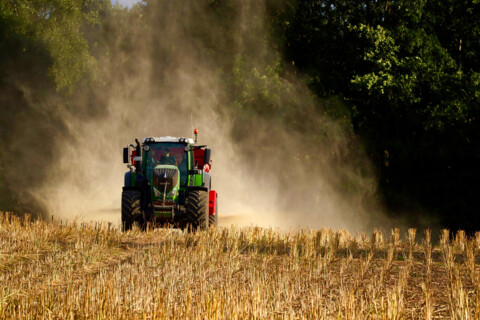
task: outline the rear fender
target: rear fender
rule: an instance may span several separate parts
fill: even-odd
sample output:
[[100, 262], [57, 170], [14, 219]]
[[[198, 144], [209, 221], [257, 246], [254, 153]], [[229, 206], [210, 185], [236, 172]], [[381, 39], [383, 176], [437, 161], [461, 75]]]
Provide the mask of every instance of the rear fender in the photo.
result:
[[129, 171], [125, 173], [124, 180], [124, 186], [127, 187], [132, 185], [132, 183], [131, 172]]
[[187, 193], [189, 192], [187, 191], [199, 190], [208, 192], [209, 191], [207, 187], [203, 186], [188, 186], [186, 189]]
[[133, 172], [129, 171], [125, 173], [124, 182], [124, 186], [126, 187], [135, 186], [136, 174], [137, 173], [131, 173]]

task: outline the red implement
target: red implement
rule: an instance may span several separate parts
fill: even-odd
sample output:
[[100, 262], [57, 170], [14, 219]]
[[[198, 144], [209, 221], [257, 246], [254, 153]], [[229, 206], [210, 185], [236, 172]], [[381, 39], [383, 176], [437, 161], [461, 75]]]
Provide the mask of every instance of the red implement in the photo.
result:
[[212, 190], [210, 191], [209, 192], [209, 215], [214, 215], [216, 214], [215, 210], [216, 212], [217, 193], [216, 191]]

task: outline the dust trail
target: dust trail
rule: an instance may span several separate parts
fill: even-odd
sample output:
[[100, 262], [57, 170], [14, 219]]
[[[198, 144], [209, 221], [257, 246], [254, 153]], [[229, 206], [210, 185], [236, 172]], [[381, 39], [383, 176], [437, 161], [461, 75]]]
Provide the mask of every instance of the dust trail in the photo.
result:
[[[97, 53], [101, 87], [79, 96], [76, 104], [88, 112], [91, 108], [89, 96], [93, 95], [101, 104], [95, 106], [97, 116], [81, 117], [78, 112], [61, 112], [65, 136], [57, 135], [54, 141], [56, 150], [53, 165], [45, 169], [41, 186], [28, 189], [29, 194], [51, 214], [60, 219], [120, 221], [120, 191], [126, 167], [122, 162], [122, 148], [137, 138], [149, 136], [191, 136], [190, 116], [200, 132], [199, 142], [208, 144], [213, 150], [213, 186], [220, 194], [219, 205], [223, 223], [287, 227], [296, 226], [346, 228], [356, 232], [378, 222], [374, 213], [379, 211], [370, 201], [375, 191], [374, 178], [369, 163], [347, 124], [328, 118], [322, 102], [315, 99], [301, 79], [286, 71], [281, 78], [269, 77], [272, 69], [281, 59], [280, 54], [266, 42], [265, 2], [259, 1], [233, 1], [225, 10], [227, 17], [219, 16], [207, 1], [177, 1], [148, 1], [146, 12], [134, 7], [131, 14], [113, 14], [102, 34], [109, 41], [110, 51]], [[224, 73], [239, 69], [246, 76], [237, 83], [226, 83]], [[262, 96], [262, 92], [268, 92], [271, 105], [250, 106], [248, 99]], [[245, 91], [236, 95], [235, 89]], [[240, 104], [238, 97], [246, 97]]]

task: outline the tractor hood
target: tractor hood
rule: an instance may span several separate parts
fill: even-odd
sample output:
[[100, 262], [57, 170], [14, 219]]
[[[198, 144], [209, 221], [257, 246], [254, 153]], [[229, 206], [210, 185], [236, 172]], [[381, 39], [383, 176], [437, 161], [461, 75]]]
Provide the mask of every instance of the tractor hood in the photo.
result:
[[173, 199], [177, 195], [179, 188], [180, 175], [179, 171], [177, 167], [173, 165], [156, 165], [153, 171], [152, 180], [154, 195], [157, 198], [162, 198], [165, 196], [166, 198]]

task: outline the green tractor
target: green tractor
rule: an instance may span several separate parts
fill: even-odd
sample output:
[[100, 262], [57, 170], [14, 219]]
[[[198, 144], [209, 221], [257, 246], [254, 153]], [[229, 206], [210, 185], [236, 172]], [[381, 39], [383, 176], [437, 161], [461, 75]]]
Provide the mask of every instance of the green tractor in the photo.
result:
[[142, 144], [136, 139], [136, 145], [131, 145], [123, 150], [124, 163], [128, 163], [129, 170], [125, 175], [125, 180], [122, 195], [122, 230], [126, 231], [131, 229], [134, 224], [138, 225], [144, 231], [149, 223], [153, 226], [167, 224], [182, 228], [205, 229], [211, 226], [216, 227], [218, 219], [217, 204], [217, 192], [211, 189], [211, 180], [210, 171], [212, 163], [210, 158], [212, 150], [203, 145], [196, 145], [198, 130], [194, 129], [195, 141], [191, 138], [161, 137], [152, 137], [144, 138]]

